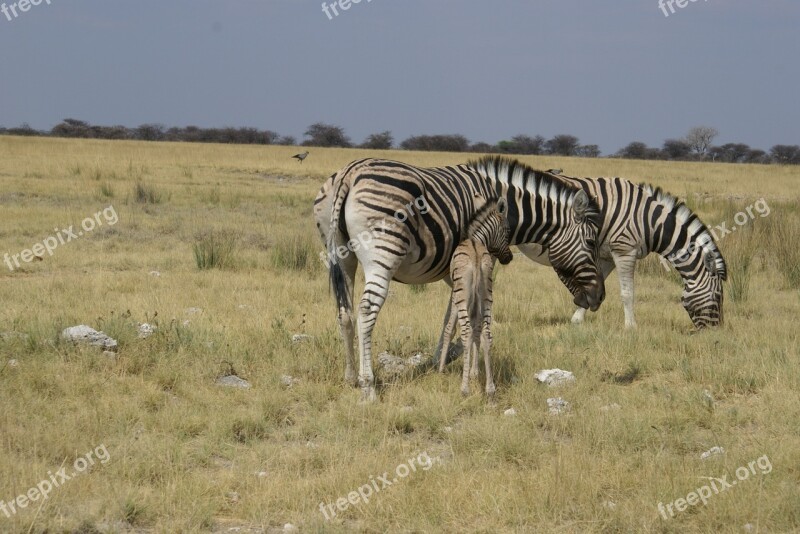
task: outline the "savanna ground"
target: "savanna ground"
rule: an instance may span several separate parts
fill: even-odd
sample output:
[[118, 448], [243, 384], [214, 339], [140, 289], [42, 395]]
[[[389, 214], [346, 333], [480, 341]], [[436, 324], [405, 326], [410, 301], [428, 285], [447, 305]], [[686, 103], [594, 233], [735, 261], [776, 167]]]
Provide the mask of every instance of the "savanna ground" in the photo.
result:
[[[0, 267], [0, 500], [7, 503], [101, 445], [110, 456], [8, 517], [0, 511], [0, 532], [126, 532], [279, 531], [289, 522], [301, 531], [526, 532], [783, 532], [800, 531], [800, 382], [797, 327], [800, 250], [799, 171], [792, 167], [530, 157], [523, 160], [542, 168], [561, 167], [570, 175], [616, 175], [660, 185], [687, 201], [709, 225], [734, 224], [733, 216], [763, 196], [771, 210], [719, 241], [730, 266], [723, 328], [694, 334], [680, 302], [681, 282], [652, 257], [637, 267], [637, 331], [625, 331], [616, 273], [608, 279], [606, 303], [579, 328], [570, 324], [571, 300], [553, 272], [519, 257], [496, 274], [494, 358], [498, 388], [496, 406], [477, 394], [463, 400], [460, 394], [460, 359], [442, 375], [428, 371], [382, 387], [378, 404], [360, 405], [358, 390], [343, 385], [343, 352], [310, 207], [322, 179], [349, 161], [370, 154], [431, 166], [464, 162], [466, 155], [314, 149], [303, 165], [289, 158], [297, 148], [0, 138], [0, 253], [16, 254], [111, 205], [119, 220], [103, 224], [16, 270]], [[434, 350], [449, 293], [444, 283], [418, 288], [395, 284], [375, 330], [374, 348], [405, 356]], [[766, 455], [772, 470], [757, 468], [738, 484], [665, 521], [657, 509], [720, 477], [736, 481], [736, 470]], [[396, 469], [413, 457], [434, 461], [327, 521], [320, 508]], [[117, 358], [59, 340], [62, 328], [85, 323], [119, 340]], [[535, 372], [553, 366], [575, 372], [576, 384], [555, 390], [537, 383]], [[247, 391], [215, 385], [216, 377], [233, 373], [253, 384]], [[546, 399], [560, 395], [572, 405], [568, 415], [549, 416]], [[139, 340], [136, 326], [143, 321], [158, 324], [156, 335]], [[703, 461], [700, 454], [716, 445], [727, 452]], [[281, 384], [282, 374], [299, 379], [291, 388]], [[291, 342], [297, 332], [313, 336], [309, 342]], [[199, 269], [201, 262], [221, 263], [221, 268]]]

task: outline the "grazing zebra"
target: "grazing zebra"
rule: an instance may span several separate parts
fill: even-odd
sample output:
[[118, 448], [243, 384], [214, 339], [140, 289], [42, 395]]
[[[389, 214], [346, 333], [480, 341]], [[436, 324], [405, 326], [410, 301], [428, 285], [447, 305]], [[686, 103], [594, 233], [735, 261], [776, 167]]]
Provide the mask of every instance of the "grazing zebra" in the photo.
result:
[[[557, 177], [573, 187], [578, 187], [596, 200], [602, 214], [600, 234], [599, 262], [605, 278], [617, 267], [626, 327], [631, 328], [636, 326], [634, 314], [634, 279], [635, 263], [653, 251], [671, 263], [680, 274], [684, 282], [682, 302], [696, 329], [720, 325], [723, 320], [723, 283], [727, 276], [726, 264], [709, 231], [696, 215], [681, 202], [659, 188], [644, 184], [638, 185], [620, 178], [574, 178], [561, 175]], [[541, 246], [532, 244], [518, 247], [524, 254], [538, 263], [549, 264]], [[579, 305], [572, 318], [572, 323], [582, 323], [587, 309]]]
[[355, 272], [359, 261], [364, 269], [365, 286], [358, 308], [358, 326], [360, 362], [358, 381], [366, 400], [375, 400], [374, 379], [371, 361], [371, 334], [392, 280], [410, 284], [425, 284], [448, 278], [450, 262], [455, 248], [466, 236], [467, 225], [476, 211], [475, 195], [487, 200], [503, 196], [508, 204], [508, 220], [511, 244], [538, 243], [549, 248], [552, 266], [573, 295], [575, 304], [597, 310], [604, 297], [603, 280], [596, 263], [599, 210], [587, 195], [514, 160], [486, 157], [476, 162], [452, 167], [420, 168], [398, 162], [372, 159], [358, 160], [346, 166], [324, 184], [315, 201], [314, 212], [317, 226], [326, 245], [326, 261], [339, 312], [338, 316], [346, 353], [345, 380], [355, 383], [353, 344], [355, 320], [352, 301]]
[[[469, 379], [478, 377], [478, 366], [479, 350], [483, 353], [485, 367], [486, 393], [491, 400], [495, 392], [489, 352], [491, 347], [492, 276], [496, 257], [504, 266], [514, 258], [509, 248], [509, 231], [505, 216], [507, 205], [504, 198], [499, 198], [497, 202], [489, 201], [467, 226], [467, 238], [457, 246], [450, 264], [450, 276], [452, 283], [451, 305], [457, 315], [461, 330], [461, 340], [465, 349], [462, 376], [461, 393], [465, 396], [469, 395]], [[443, 334], [444, 346], [449, 346], [453, 331], [449, 323]], [[440, 358], [439, 372], [443, 372], [446, 358]]]

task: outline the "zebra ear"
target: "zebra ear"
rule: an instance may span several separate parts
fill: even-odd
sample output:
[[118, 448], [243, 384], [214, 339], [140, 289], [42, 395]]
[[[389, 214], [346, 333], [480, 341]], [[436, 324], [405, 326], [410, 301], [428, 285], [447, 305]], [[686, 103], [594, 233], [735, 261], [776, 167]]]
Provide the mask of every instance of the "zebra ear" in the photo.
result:
[[589, 206], [589, 198], [583, 190], [579, 190], [576, 194], [574, 198], [573, 204], [573, 208], [575, 215], [576, 220], [584, 220], [587, 210]]
[[703, 261], [704, 265], [709, 272], [713, 275], [717, 275], [717, 271], [716, 260], [713, 253], [705, 251], [703, 257]]
[[506, 199], [502, 197], [500, 197], [497, 201], [497, 205], [496, 207], [499, 214], [505, 217], [507, 214], [508, 209], [508, 205]]

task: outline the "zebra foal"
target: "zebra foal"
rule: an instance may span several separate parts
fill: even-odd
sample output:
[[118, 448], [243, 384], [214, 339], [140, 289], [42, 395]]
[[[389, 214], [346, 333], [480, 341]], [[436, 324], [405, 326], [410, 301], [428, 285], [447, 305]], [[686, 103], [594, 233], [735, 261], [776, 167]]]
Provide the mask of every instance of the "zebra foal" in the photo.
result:
[[[508, 203], [502, 198], [495, 202], [488, 202], [469, 224], [467, 231], [469, 237], [459, 244], [453, 255], [450, 267], [450, 275], [452, 282], [451, 305], [458, 318], [464, 351], [461, 392], [464, 396], [469, 395], [469, 379], [478, 377], [478, 354], [482, 352], [485, 366], [486, 394], [491, 399], [495, 392], [490, 360], [492, 304], [492, 277], [496, 257], [504, 266], [514, 258], [509, 248], [508, 226], [505, 217]], [[453, 332], [452, 324], [447, 324], [443, 334], [444, 346], [448, 346]], [[446, 358], [440, 358], [439, 371], [443, 372]]]

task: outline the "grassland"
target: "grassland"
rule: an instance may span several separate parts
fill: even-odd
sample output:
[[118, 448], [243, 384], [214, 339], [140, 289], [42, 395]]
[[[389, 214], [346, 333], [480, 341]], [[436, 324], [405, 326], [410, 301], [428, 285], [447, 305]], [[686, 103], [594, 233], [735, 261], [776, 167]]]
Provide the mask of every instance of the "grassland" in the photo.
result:
[[[719, 242], [732, 267], [733, 281], [726, 285], [725, 326], [695, 335], [680, 303], [681, 283], [651, 258], [637, 270], [637, 331], [624, 331], [616, 274], [607, 281], [607, 302], [580, 327], [570, 326], [571, 300], [553, 272], [519, 258], [498, 272], [495, 299], [496, 406], [479, 395], [461, 399], [457, 363], [444, 374], [425, 373], [383, 386], [379, 404], [359, 405], [359, 392], [343, 385], [343, 354], [310, 207], [322, 178], [366, 151], [313, 149], [303, 165], [291, 159], [293, 148], [0, 138], [0, 253], [14, 254], [112, 205], [119, 221], [103, 224], [14, 271], [0, 265], [0, 270], [0, 420], [0, 500], [8, 502], [101, 444], [111, 457], [9, 517], [0, 512], [0, 532], [130, 532], [279, 531], [289, 522], [304, 532], [785, 532], [800, 531], [800, 375], [798, 371], [798, 170], [788, 167], [532, 157], [525, 160], [541, 168], [559, 167], [574, 175], [616, 175], [657, 184], [682, 197], [710, 224], [724, 221], [763, 196], [772, 210]], [[443, 284], [414, 288], [396, 284], [377, 324], [374, 348], [406, 356], [433, 350], [449, 293]], [[656, 505], [678, 500], [715, 477], [736, 480], [736, 469], [766, 455], [772, 467], [665, 521]], [[327, 521], [320, 509], [423, 453], [438, 460]], [[117, 357], [67, 344], [58, 337], [64, 327], [85, 323], [119, 340]], [[369, 153], [424, 165], [460, 163], [463, 155], [399, 152]], [[553, 391], [534, 380], [537, 370], [554, 367], [574, 371], [575, 385]], [[214, 379], [232, 372], [253, 384], [248, 390], [219, 387]], [[572, 404], [568, 415], [549, 416], [545, 399], [559, 395]], [[136, 329], [141, 321], [158, 324], [155, 336], [139, 340]], [[726, 453], [701, 461], [700, 454], [716, 445]], [[311, 334], [310, 342], [292, 343], [295, 333]], [[299, 379], [290, 388], [281, 383], [282, 374]]]

